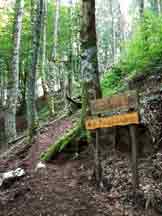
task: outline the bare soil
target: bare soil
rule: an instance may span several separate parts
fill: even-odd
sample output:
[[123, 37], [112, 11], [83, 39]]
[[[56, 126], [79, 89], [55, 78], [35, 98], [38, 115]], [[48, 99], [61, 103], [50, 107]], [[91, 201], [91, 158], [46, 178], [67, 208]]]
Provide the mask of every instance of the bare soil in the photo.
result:
[[[151, 197], [145, 198], [143, 190], [139, 191], [136, 202], [137, 203], [133, 203], [132, 192], [131, 177], [129, 163], [129, 159], [126, 155], [119, 153], [112, 153], [110, 149], [108, 158], [103, 160], [103, 164], [107, 188], [102, 191], [98, 190], [92, 177], [93, 169], [93, 159], [91, 154], [87, 151], [81, 152], [80, 156], [76, 159], [72, 153], [67, 160], [67, 153], [62, 153], [54, 160], [46, 164], [46, 168], [35, 171], [35, 167], [39, 160], [41, 152], [42, 152], [51, 144], [55, 141], [73, 125], [73, 119], [61, 119], [42, 129], [35, 139], [35, 143], [30, 148], [27, 148], [25, 152], [20, 149], [19, 154], [15, 154], [15, 157], [9, 158], [0, 161], [0, 171], [3, 172], [14, 168], [21, 167], [25, 169], [26, 175], [12, 183], [6, 188], [0, 188], [0, 216], [86, 216], [153, 216], [162, 215], [162, 214], [154, 210], [161, 210], [161, 207], [155, 209], [149, 206], [158, 203], [153, 201], [155, 197], [149, 198]], [[152, 181], [153, 177], [150, 174], [155, 170], [153, 166], [160, 163], [158, 161], [152, 165], [150, 165], [150, 160], [141, 163], [140, 172], [140, 176], [141, 188], [149, 183], [150, 188], [155, 184], [159, 190], [161, 179], [162, 168], [160, 166], [156, 175], [156, 184]], [[146, 166], [153, 170], [147, 171]], [[148, 203], [148, 211], [146, 208], [146, 203]], [[160, 207], [162, 202], [158, 200]], [[149, 177], [147, 175], [149, 172]]]

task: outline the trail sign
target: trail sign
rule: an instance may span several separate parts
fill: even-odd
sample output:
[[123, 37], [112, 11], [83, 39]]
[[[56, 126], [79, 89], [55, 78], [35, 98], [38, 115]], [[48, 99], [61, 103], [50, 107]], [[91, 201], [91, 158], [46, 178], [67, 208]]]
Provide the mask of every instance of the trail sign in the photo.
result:
[[123, 126], [131, 124], [139, 124], [139, 116], [137, 112], [133, 112], [129, 113], [117, 115], [114, 115], [110, 117], [98, 118], [100, 117], [94, 118], [93, 117], [88, 119], [87, 118], [85, 125], [86, 125], [86, 129], [91, 130], [93, 130], [99, 128], [105, 128], [117, 126]]
[[136, 110], [138, 105], [137, 95], [135, 91], [130, 91], [123, 94], [115, 95], [111, 97], [105, 97], [100, 99], [94, 100], [90, 102], [90, 107], [92, 115], [94, 115], [106, 113], [112, 111], [131, 110]]
[[[99, 184], [101, 180], [101, 176], [100, 175], [99, 176], [101, 164], [100, 166], [99, 147], [99, 138], [100, 132], [99, 128], [104, 128], [118, 126], [122, 126], [129, 125], [130, 136], [131, 140], [132, 158], [131, 162], [132, 168], [132, 179], [133, 189], [135, 193], [138, 186], [138, 181], [137, 158], [137, 151], [136, 134], [136, 129], [133, 124], [139, 124], [139, 116], [137, 111], [138, 107], [138, 100], [136, 92], [132, 91], [130, 91], [123, 94], [117, 95], [111, 96], [113, 97], [107, 97], [100, 99], [90, 101], [90, 108], [92, 116], [88, 117], [85, 122], [85, 125], [88, 130], [96, 130], [96, 135], [95, 152], [94, 157], [95, 155], [95, 167], [96, 179]], [[120, 114], [117, 115], [117, 114], [120, 110]], [[105, 117], [100, 117], [104, 114]]]

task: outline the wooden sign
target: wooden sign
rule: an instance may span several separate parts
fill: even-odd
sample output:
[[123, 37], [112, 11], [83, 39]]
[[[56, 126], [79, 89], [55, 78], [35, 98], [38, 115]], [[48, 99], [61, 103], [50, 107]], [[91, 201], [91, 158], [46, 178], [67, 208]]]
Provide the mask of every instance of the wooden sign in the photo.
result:
[[[108, 97], [91, 101], [90, 103], [90, 107], [92, 116], [88, 118], [85, 122], [86, 129], [92, 130], [96, 130], [96, 139], [94, 156], [95, 158], [95, 174], [98, 186], [102, 185], [101, 184], [102, 179], [100, 174], [101, 172], [100, 168], [101, 168], [99, 153], [99, 148], [100, 132], [99, 128], [107, 128], [117, 126], [122, 126], [129, 125], [131, 142], [132, 154], [132, 181], [134, 194], [136, 193], [136, 189], [138, 186], [138, 180], [137, 157], [137, 147], [135, 129], [134, 124], [139, 124], [139, 116], [137, 111], [136, 113], [138, 106], [138, 100], [136, 92], [132, 91], [119, 95], [115, 95], [111, 97]], [[118, 111], [123, 111], [121, 112], [125, 114], [111, 115], [116, 113]], [[107, 117], [98, 117], [102, 114], [107, 115]], [[97, 114], [98, 116], [97, 118], [96, 116]]]
[[125, 110], [129, 110], [131, 109], [135, 111], [137, 108], [138, 104], [137, 95], [135, 91], [130, 91], [124, 94], [116, 95], [115, 95], [111, 97], [107, 97], [100, 99], [94, 100], [90, 102], [90, 107], [92, 114], [92, 115], [96, 115], [102, 113], [104, 113], [112, 111]]
[[116, 115], [109, 117], [104, 117], [102, 118], [98, 117], [94, 118], [92, 117], [86, 120], [85, 125], [86, 125], [86, 129], [93, 130], [99, 128], [106, 128], [116, 126], [123, 126], [131, 124], [139, 124], [139, 116], [137, 112], [131, 112], [133, 113], [128, 113], [124, 114]]

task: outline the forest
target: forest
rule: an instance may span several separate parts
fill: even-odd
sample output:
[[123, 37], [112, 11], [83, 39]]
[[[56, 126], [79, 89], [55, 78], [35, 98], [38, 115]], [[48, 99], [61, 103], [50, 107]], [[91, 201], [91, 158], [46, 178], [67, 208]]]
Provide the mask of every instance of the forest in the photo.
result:
[[125, 216], [162, 216], [162, 72], [162, 0], [0, 0], [0, 216]]

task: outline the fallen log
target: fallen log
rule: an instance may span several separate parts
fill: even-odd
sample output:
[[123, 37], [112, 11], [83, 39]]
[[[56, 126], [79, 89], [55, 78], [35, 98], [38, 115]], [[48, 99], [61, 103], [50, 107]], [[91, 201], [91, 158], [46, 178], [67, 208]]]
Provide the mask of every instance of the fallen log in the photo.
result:
[[57, 141], [51, 145], [49, 147], [46, 152], [42, 153], [41, 156], [41, 160], [48, 161], [52, 159], [55, 155], [63, 150], [67, 145], [73, 141], [79, 136], [80, 136], [81, 132], [81, 129], [80, 124], [75, 125], [70, 131], [69, 131]]
[[19, 155], [20, 153], [21, 152], [26, 150], [24, 149], [30, 148], [30, 144], [25, 140], [27, 140], [27, 136], [24, 136], [24, 138], [22, 137], [23, 138], [18, 140], [20, 141], [17, 141], [13, 146], [12, 144], [10, 148], [0, 154], [0, 160], [5, 159], [9, 159], [15, 156], [15, 155]]
[[23, 139], [27, 137], [27, 134], [24, 134], [20, 136], [16, 138], [16, 139], [9, 142], [8, 145], [10, 145], [14, 144]]

